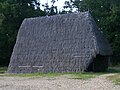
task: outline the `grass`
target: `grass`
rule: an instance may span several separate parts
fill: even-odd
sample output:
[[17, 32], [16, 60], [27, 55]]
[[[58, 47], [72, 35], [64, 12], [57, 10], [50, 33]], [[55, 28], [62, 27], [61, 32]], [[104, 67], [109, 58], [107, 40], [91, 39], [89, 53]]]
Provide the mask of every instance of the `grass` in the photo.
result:
[[110, 80], [117, 85], [120, 85], [120, 74], [114, 74], [116, 75], [109, 76], [106, 78]]
[[38, 73], [24, 74], [6, 74], [3, 76], [8, 76], [21, 77], [56, 77], [64, 75], [68, 75], [72, 77], [69, 79], [85, 79], [94, 78], [96, 76], [101, 75], [98, 73], [91, 73], [93, 72], [85, 73], [86, 72], [82, 73], [81, 72], [77, 73], [72, 72], [70, 73], [45, 73], [47, 74], [43, 73]]
[[16, 77], [14, 76], [21, 77], [56, 77], [62, 75], [61, 73], [46, 73], [48, 74], [42, 73], [31, 73], [29, 74], [7, 74], [4, 76], [12, 76]]
[[113, 67], [109, 67], [107, 71], [109, 73], [120, 73], [120, 66], [117, 66]]
[[87, 80], [85, 79], [95, 78], [97, 76], [101, 75], [101, 73], [97, 73], [89, 72], [79, 72], [75, 73], [71, 72], [73, 73], [64, 73], [64, 75], [71, 75], [71, 78], [69, 79], [82, 79]]
[[108, 72], [111, 73], [115, 73], [115, 75], [109, 76], [106, 78], [110, 80], [117, 85], [120, 85], [120, 64], [119, 66], [111, 67], [109, 67]]
[[52, 78], [62, 76], [69, 76], [66, 78], [73, 79], [81, 79], [86, 80], [91, 78], [95, 78], [97, 76], [101, 75], [101, 73], [85, 72], [81, 73], [83, 72], [76, 72], [78, 73], [72, 72], [70, 73], [45, 73], [47, 74], [43, 73], [38, 73], [24, 74], [7, 74], [3, 75], [6, 76], [10, 77], [8, 76], [15, 77], [24, 77], [33, 78], [46, 77]]
[[47, 74], [43, 73], [39, 73], [25, 74], [6, 74], [5, 72], [7, 71], [7, 67], [0, 67], [0, 74], [4, 74], [4, 76], [12, 76], [16, 77], [14, 76], [23, 77], [55, 77], [63, 75], [70, 75], [71, 77], [71, 79], [86, 79], [93, 78], [100, 75], [110, 73], [118, 73], [118, 75], [117, 74], [116, 79], [113, 75], [113, 77], [109, 77], [110, 79], [111, 80], [115, 82], [116, 82], [120, 83], [120, 80], [117, 76], [120, 76], [119, 75], [120, 71], [120, 67], [109, 67], [108, 71], [106, 72], [95, 73], [93, 72], [81, 72], [73, 73], [75, 72], [67, 73], [45, 73]]
[[[5, 74], [4, 75], [5, 76], [12, 76], [16, 77], [14, 76], [21, 77], [55, 77], [63, 75], [68, 75], [72, 76], [72, 79], [84, 79], [93, 78], [98, 75], [97, 73], [93, 73], [89, 72], [88, 74], [88, 72], [84, 73], [86, 72], [82, 73], [80, 72], [76, 73], [72, 72], [73, 73], [45, 73], [47, 74], [43, 73], [38, 73], [24, 74], [6, 74], [5, 72], [7, 71], [7, 67], [0, 67], [0, 74]], [[2, 75], [2, 76], [3, 76], [3, 75]]]
[[7, 67], [0, 67], [0, 74], [2, 74], [6, 72], [7, 71]]
[[[5, 73], [7, 71], [7, 67], [0, 67], [0, 74], [4, 74], [4, 76], [13, 76], [13, 77], [57, 77], [57, 76], [61, 76], [61, 75], [70, 75], [71, 76], [71, 79], [89, 79], [89, 78], [94, 78], [94, 77], [99, 75], [99, 73], [85, 72], [84, 73], [81, 73], [82, 72], [74, 73], [74, 72], [71, 72], [71, 73], [31, 73], [31, 74], [7, 74]], [[2, 76], [3, 76], [3, 75]]]

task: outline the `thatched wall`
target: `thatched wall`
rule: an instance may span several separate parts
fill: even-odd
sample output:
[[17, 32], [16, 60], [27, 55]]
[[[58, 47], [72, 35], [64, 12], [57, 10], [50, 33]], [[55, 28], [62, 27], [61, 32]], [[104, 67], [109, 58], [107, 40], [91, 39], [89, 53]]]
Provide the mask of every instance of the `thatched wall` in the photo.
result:
[[102, 37], [100, 32], [97, 27], [89, 12], [82, 12], [84, 13], [79, 13], [60, 15], [50, 16], [25, 19], [22, 24], [18, 33], [18, 35], [11, 58], [11, 59], [8, 70], [9, 73], [24, 73], [45, 72], [75, 72], [82, 71], [86, 70], [88, 66], [92, 60], [96, 55], [97, 54], [106, 55], [110, 55], [111, 53], [110, 47], [108, 45], [106, 40]]

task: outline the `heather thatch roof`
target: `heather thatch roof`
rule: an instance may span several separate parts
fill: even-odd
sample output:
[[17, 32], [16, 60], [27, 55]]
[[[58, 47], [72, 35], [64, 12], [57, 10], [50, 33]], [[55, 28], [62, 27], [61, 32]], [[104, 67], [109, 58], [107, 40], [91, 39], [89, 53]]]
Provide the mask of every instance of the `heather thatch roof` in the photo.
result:
[[[83, 12], [79, 13], [76, 13], [60, 15], [50, 16], [31, 18], [25, 19], [22, 24], [18, 33], [17, 39], [14, 48], [9, 66], [8, 72], [14, 73], [25, 72], [37, 72], [34, 66], [43, 66], [41, 72], [50, 72], [50, 71], [54, 72], [59, 71], [57, 72], [72, 71], [83, 71], [87, 68], [93, 57], [96, 57], [97, 54], [104, 55], [111, 55], [112, 51], [107, 41], [103, 36], [97, 26], [94, 20], [90, 14], [89, 12]], [[21, 69], [19, 68], [22, 66], [26, 66], [27, 68]], [[75, 63], [77, 62], [79, 62], [80, 63]]]
[[95, 39], [96, 43], [96, 50], [97, 54], [104, 55], [112, 55], [112, 50], [107, 40], [102, 33], [102, 31], [99, 31], [101, 30], [97, 27], [96, 23], [90, 14], [91, 13], [87, 13], [89, 14], [89, 20], [88, 18], [89, 22], [93, 23], [92, 24], [91, 26], [92, 30], [93, 34], [94, 33], [96, 40]]

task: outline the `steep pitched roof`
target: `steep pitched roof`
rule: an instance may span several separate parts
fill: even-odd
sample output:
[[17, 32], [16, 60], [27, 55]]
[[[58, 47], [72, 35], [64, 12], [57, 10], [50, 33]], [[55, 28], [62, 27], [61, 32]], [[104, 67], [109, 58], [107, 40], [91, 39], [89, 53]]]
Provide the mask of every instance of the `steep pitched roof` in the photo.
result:
[[[35, 71], [35, 73], [37, 69], [32, 69], [34, 68], [30, 66], [43, 66], [43, 72], [56, 71], [61, 71], [59, 72], [66, 71], [76, 71], [76, 70], [80, 71], [84, 71], [88, 66], [93, 58], [94, 56], [95, 58], [97, 54], [104, 55], [111, 55], [112, 51], [107, 41], [102, 35], [95, 22], [89, 12], [83, 12], [79, 13], [76, 13], [60, 15], [50, 16], [31, 18], [25, 19], [22, 24], [19, 30], [15, 46], [14, 47], [9, 66], [9, 68], [8, 72], [30, 72]], [[19, 68], [19, 66], [29, 66], [32, 68], [27, 68], [23, 69]]]
[[96, 24], [96, 23], [89, 12], [87, 12], [88, 19], [87, 17], [89, 24], [92, 24], [90, 26], [92, 29], [93, 34], [94, 32], [95, 39], [96, 49], [96, 53], [102, 55], [112, 55], [112, 50], [107, 40], [104, 36], [102, 32], [101, 30], [100, 32], [100, 30]]
[[[58, 33], [66, 33], [66, 31], [70, 31], [75, 32], [70, 34], [72, 35], [69, 35], [63, 38], [66, 39], [67, 39], [73, 36], [74, 36], [75, 39], [77, 36], [75, 38], [74, 34], [75, 33], [77, 33], [77, 32], [73, 30], [79, 30], [79, 33], [81, 30], [81, 32], [78, 37], [80, 37], [82, 33], [82, 32], [86, 33], [88, 32], [84, 32], [85, 27], [86, 28], [90, 28], [87, 30], [90, 30], [93, 35], [93, 36], [95, 39], [94, 43], [95, 45], [95, 49], [97, 54], [106, 55], [110, 55], [112, 54], [112, 50], [109, 44], [108, 43], [108, 42], [101, 33], [101, 32], [98, 28], [94, 20], [90, 14], [89, 12], [83, 12], [79, 13], [76, 13], [60, 15], [48, 16], [44, 17], [30, 18], [24, 20], [22, 25], [21, 26], [20, 30], [19, 30], [18, 38], [23, 36], [24, 37], [28, 35], [32, 35], [30, 37], [33, 39], [37, 38], [44, 37], [46, 33], [46, 36], [48, 36], [48, 38], [52, 38], [55, 39], [55, 38], [56, 37], [58, 36], [56, 35], [55, 37], [51, 36], [53, 32], [53, 35]], [[57, 38], [56, 39], [61, 39], [61, 37]], [[83, 25], [81, 24], [85, 24], [85, 26]], [[22, 36], [19, 35], [20, 33]], [[47, 37], [46, 40], [47, 42]], [[19, 39], [18, 41], [20, 42]]]

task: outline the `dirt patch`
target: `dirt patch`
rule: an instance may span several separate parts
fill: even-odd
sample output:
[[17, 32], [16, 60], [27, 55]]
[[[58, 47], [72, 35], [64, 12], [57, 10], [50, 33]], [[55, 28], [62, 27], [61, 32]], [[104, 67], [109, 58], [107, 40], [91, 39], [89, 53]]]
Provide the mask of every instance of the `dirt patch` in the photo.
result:
[[57, 77], [51, 77], [53, 78], [47, 77], [39, 77], [35, 78], [34, 76], [34, 78], [22, 77], [12, 77], [0, 76], [0, 90], [120, 90], [120, 86], [119, 85], [115, 85], [106, 79], [107, 76], [114, 75], [112, 74], [103, 74], [105, 75], [101, 75], [95, 78], [87, 79], [88, 80], [77, 79], [73, 79], [72, 80], [71, 75], [64, 75]]

